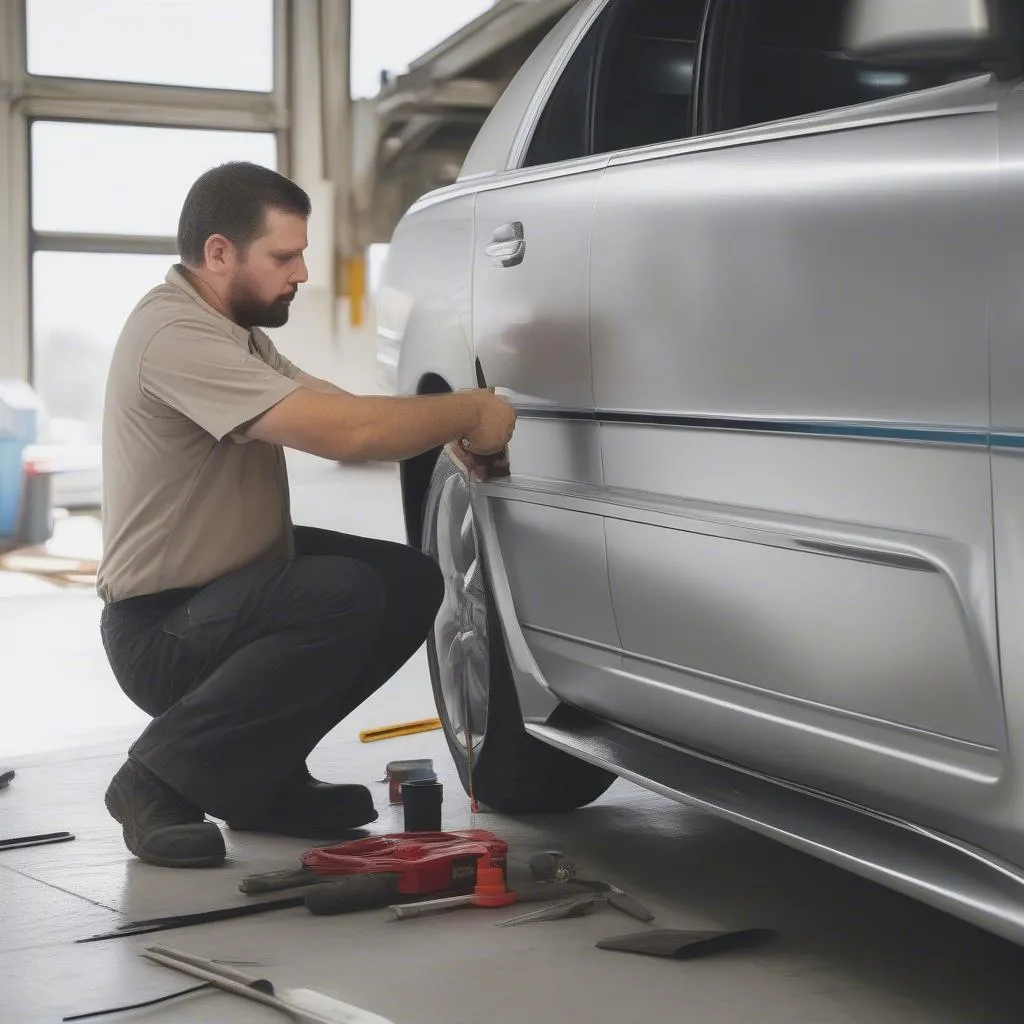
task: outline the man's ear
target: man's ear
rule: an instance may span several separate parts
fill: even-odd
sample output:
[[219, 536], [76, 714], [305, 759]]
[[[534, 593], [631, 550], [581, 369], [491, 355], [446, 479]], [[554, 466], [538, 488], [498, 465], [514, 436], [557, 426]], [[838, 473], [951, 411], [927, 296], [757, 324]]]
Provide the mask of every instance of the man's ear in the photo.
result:
[[207, 240], [204, 247], [204, 260], [206, 268], [215, 273], [225, 274], [233, 271], [237, 260], [236, 248], [225, 236], [218, 234], [213, 234]]

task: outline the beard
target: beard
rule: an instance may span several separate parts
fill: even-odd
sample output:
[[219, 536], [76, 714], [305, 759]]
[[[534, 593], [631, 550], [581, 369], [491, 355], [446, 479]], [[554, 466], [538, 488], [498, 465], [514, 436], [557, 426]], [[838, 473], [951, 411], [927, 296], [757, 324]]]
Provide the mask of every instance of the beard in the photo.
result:
[[241, 276], [233, 283], [228, 299], [233, 319], [243, 328], [264, 327], [273, 328], [280, 327], [287, 323], [290, 311], [290, 304], [296, 293], [297, 289], [270, 302], [263, 300], [258, 296], [246, 277]]

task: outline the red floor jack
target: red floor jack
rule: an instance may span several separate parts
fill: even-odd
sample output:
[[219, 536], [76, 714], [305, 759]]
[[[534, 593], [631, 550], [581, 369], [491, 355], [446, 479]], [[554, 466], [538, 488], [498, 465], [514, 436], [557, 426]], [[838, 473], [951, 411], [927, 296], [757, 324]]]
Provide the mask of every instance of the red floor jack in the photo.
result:
[[241, 892], [256, 894], [308, 886], [303, 902], [312, 913], [326, 915], [387, 906], [394, 903], [421, 899], [427, 896], [471, 894], [480, 882], [492, 886], [500, 875], [502, 890], [508, 850], [507, 843], [485, 830], [467, 830], [455, 832], [405, 833], [381, 836], [311, 850], [302, 856], [300, 868], [247, 876], [240, 885]]

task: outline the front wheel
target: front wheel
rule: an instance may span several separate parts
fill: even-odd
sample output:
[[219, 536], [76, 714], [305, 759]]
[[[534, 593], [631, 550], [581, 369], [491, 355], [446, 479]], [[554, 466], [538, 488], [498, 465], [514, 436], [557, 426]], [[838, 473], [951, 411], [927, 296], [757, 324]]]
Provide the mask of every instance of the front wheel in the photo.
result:
[[443, 449], [433, 473], [424, 505], [422, 549], [437, 562], [444, 578], [445, 597], [426, 645], [437, 711], [464, 787], [481, 801], [498, 812], [512, 814], [565, 811], [590, 803], [608, 789], [615, 776], [543, 743], [526, 733], [496, 610], [484, 573], [483, 555], [470, 501], [470, 485], [463, 468]]

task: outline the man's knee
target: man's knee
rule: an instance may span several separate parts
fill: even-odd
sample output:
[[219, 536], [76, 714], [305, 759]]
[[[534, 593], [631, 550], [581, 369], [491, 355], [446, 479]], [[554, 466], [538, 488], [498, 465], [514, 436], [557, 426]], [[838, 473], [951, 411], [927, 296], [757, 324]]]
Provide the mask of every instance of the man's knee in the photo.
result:
[[384, 582], [376, 571], [364, 563], [346, 558], [331, 556], [306, 556], [296, 560], [291, 571], [294, 576], [294, 593], [289, 597], [300, 602], [297, 611], [310, 618], [325, 620], [356, 617], [364, 619], [366, 626], [376, 628], [380, 626], [386, 613], [387, 593]]

